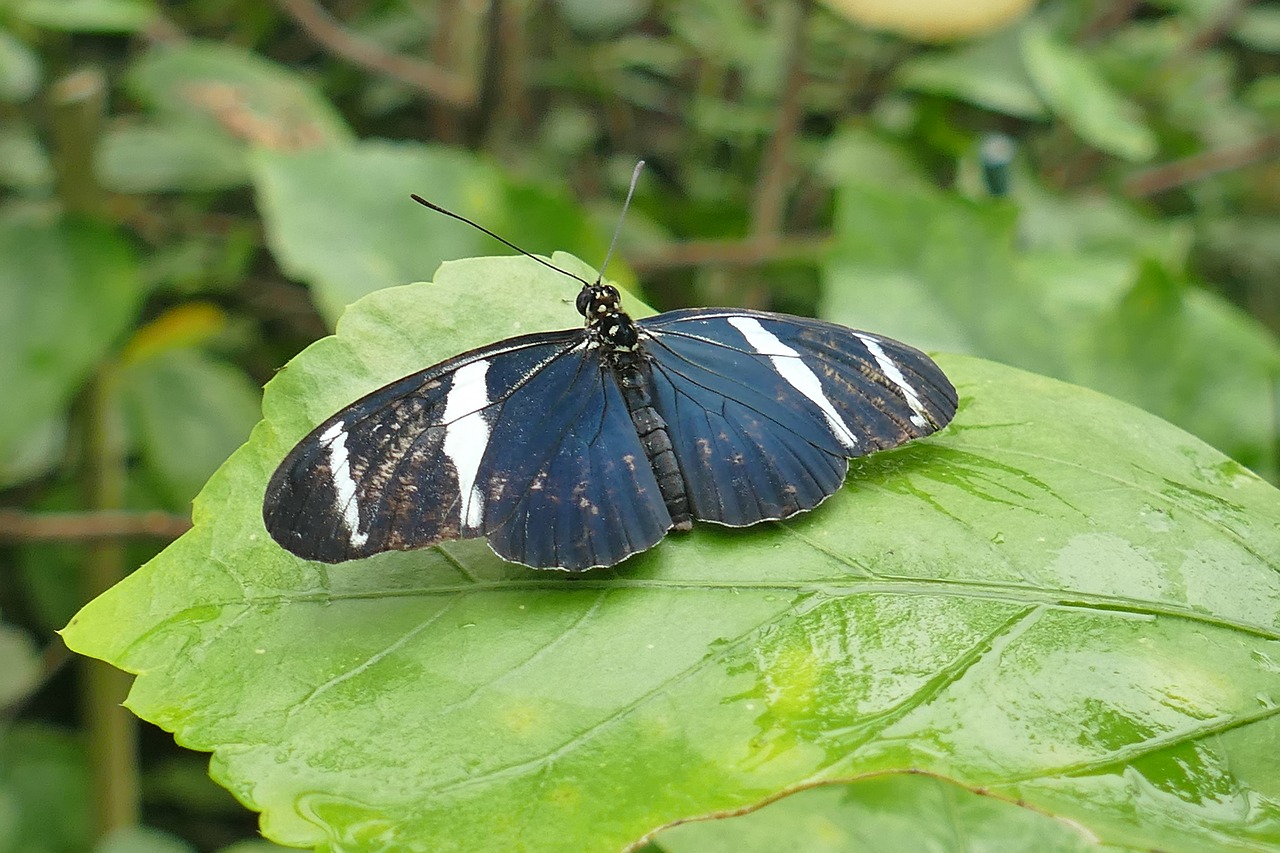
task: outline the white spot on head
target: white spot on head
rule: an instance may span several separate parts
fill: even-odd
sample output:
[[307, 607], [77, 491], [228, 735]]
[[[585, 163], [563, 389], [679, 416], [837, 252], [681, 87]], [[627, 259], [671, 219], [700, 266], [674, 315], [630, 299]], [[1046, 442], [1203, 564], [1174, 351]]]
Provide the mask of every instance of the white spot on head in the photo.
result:
[[819, 378], [799, 356], [798, 352], [783, 343], [755, 318], [738, 316], [730, 316], [728, 322], [742, 333], [748, 344], [760, 354], [768, 357], [779, 375], [819, 408], [837, 439], [848, 448], [856, 447], [858, 440], [840, 416], [823, 390]]
[[456, 472], [461, 503], [460, 519], [463, 529], [478, 530], [483, 522], [484, 497], [475, 480], [488, 443], [490, 430], [482, 411], [489, 403], [486, 378], [489, 362], [481, 358], [454, 371], [451, 388], [447, 397], [443, 420], [446, 425], [446, 433], [442, 450], [452, 461]]
[[910, 419], [911, 423], [922, 429], [928, 428], [929, 423], [925, 415], [925, 408], [916, 391], [908, 382], [896, 364], [884, 351], [875, 339], [865, 335], [857, 335], [875, 359], [878, 365], [887, 378], [902, 391], [913, 413]]
[[358, 548], [364, 545], [368, 539], [367, 533], [361, 531], [359, 509], [356, 494], [356, 485], [351, 472], [349, 454], [346, 444], [345, 424], [341, 421], [337, 421], [319, 437], [321, 442], [329, 442], [329, 464], [335, 495], [335, 506], [349, 535], [350, 544]]

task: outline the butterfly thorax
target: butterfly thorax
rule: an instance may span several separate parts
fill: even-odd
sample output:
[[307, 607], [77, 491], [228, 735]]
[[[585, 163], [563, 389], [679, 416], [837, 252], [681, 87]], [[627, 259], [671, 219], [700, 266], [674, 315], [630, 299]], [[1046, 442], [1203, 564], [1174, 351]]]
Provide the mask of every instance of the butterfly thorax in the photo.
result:
[[666, 421], [654, 407], [649, 363], [641, 347], [638, 327], [621, 308], [620, 292], [614, 286], [597, 283], [585, 286], [578, 296], [577, 307], [586, 320], [589, 348], [604, 347], [601, 365], [611, 373], [620, 388], [675, 529], [687, 530], [692, 527], [686, 487], [675, 456]]

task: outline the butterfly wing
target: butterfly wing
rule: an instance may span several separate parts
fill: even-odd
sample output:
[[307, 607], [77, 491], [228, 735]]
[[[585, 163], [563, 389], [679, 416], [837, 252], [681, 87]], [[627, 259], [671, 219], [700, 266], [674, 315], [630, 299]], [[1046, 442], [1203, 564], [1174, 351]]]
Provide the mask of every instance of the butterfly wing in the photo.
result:
[[586, 347], [582, 330], [524, 336], [477, 349], [385, 386], [344, 409], [320, 425], [291, 451], [271, 478], [264, 502], [264, 522], [274, 539], [300, 557], [333, 563], [387, 551], [420, 548], [450, 539], [487, 535], [501, 557], [529, 565], [573, 570], [614, 563], [659, 541], [671, 524], [618, 388]]
[[898, 342], [822, 321], [756, 311], [693, 309], [666, 313], [638, 322], [650, 360], [655, 406], [666, 420], [695, 518], [738, 527], [786, 516], [815, 506], [841, 486], [849, 458], [897, 445], [943, 428], [955, 414], [956, 390], [927, 355]]

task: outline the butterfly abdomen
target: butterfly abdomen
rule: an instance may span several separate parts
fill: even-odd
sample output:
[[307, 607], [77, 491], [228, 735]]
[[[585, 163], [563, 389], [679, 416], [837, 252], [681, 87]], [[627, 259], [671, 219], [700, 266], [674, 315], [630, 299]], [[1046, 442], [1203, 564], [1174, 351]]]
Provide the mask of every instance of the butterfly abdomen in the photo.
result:
[[666, 508], [671, 517], [674, 529], [684, 531], [692, 529], [692, 520], [684, 480], [678, 465], [666, 422], [653, 406], [642, 358], [639, 352], [633, 350], [612, 352], [611, 362], [640, 440], [658, 483]]

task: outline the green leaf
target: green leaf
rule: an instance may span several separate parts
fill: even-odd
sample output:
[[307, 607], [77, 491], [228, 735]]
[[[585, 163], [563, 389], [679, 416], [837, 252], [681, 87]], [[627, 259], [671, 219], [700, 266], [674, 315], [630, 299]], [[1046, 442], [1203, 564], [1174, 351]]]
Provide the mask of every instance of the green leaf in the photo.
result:
[[[352, 135], [341, 115], [309, 80], [298, 73], [233, 45], [194, 41], [155, 47], [130, 67], [125, 83], [132, 96], [156, 110], [167, 123], [195, 122], [196, 126], [226, 139], [268, 147], [290, 149], [348, 142]], [[192, 144], [187, 138], [169, 141], [169, 145]]]
[[603, 259], [605, 248], [586, 216], [567, 199], [544, 188], [514, 184], [489, 162], [455, 149], [407, 143], [364, 142], [349, 148], [306, 151], [298, 153], [258, 152], [256, 184], [272, 250], [287, 273], [310, 282], [322, 313], [334, 323], [346, 305], [374, 290], [421, 280], [432, 274], [443, 260], [479, 254], [509, 251], [488, 236], [418, 206], [408, 196], [414, 192], [465, 215], [533, 253], [545, 252], [549, 246], [566, 246]]
[[4, 388], [5, 402], [0, 408], [0, 459], [11, 460], [20, 455], [24, 442], [50, 428], [49, 422], [62, 413], [90, 372], [132, 321], [143, 293], [136, 261], [130, 246], [112, 230], [84, 223], [27, 223], [0, 219], [0, 388]]
[[1087, 54], [1056, 39], [1044, 27], [1030, 24], [1023, 29], [1022, 42], [1023, 59], [1041, 97], [1083, 140], [1101, 150], [1130, 161], [1139, 162], [1150, 160], [1157, 151], [1157, 138], [1143, 122], [1138, 107], [1117, 93], [1097, 71], [1094, 63]]
[[110, 833], [94, 846], [93, 853], [195, 853], [195, 848], [181, 839], [169, 833], [150, 827], [136, 825], [123, 827]]
[[147, 475], [171, 508], [182, 510], [221, 463], [246, 440], [259, 415], [260, 401], [257, 387], [242, 370], [190, 349], [164, 352], [129, 367], [120, 376], [120, 392]]
[[1046, 118], [1046, 111], [1029, 78], [1020, 53], [1015, 30], [1007, 30], [999, 34], [952, 50], [924, 52], [904, 63], [896, 74], [900, 85], [908, 89], [957, 98], [989, 110], [1025, 119]]
[[96, 170], [104, 186], [113, 191], [123, 193], [145, 193], [179, 191], [199, 191], [230, 188], [248, 184], [249, 172], [245, 148], [224, 134], [212, 133], [201, 123], [170, 121], [162, 123], [139, 125], [123, 125], [112, 128], [105, 134], [96, 153]]
[[[886, 188], [850, 184], [842, 188], [836, 218], [836, 246], [825, 269], [823, 316], [852, 326], [873, 329], [921, 346], [970, 353], [1061, 378], [1113, 394], [1165, 417], [1261, 471], [1275, 471], [1272, 416], [1267, 405], [1280, 369], [1280, 344], [1267, 330], [1221, 298], [1172, 279], [1161, 262], [1133, 260], [1149, 250], [1172, 254], [1131, 229], [1115, 244], [1084, 252], [1070, 245], [1036, 250], [1015, 248], [1015, 209], [1004, 204], [979, 204], [933, 190], [902, 186]], [[1167, 290], [1158, 306], [1142, 293], [1159, 276]], [[1096, 212], [1101, 222], [1121, 221]]]
[[28, 123], [16, 120], [9, 120], [0, 129], [0, 184], [22, 190], [43, 189], [53, 185], [53, 167], [33, 127]]
[[213, 751], [212, 775], [263, 816], [264, 833], [279, 843], [337, 849], [613, 851], [673, 821], [752, 807], [801, 786], [905, 770], [926, 771], [1078, 823], [1106, 842], [1175, 851], [1280, 850], [1280, 779], [1272, 756], [1280, 731], [1280, 492], [1187, 434], [1139, 410], [1077, 387], [970, 358], [941, 358], [962, 397], [957, 420], [938, 436], [855, 463], [848, 485], [820, 509], [787, 522], [738, 531], [703, 525], [615, 568], [576, 578], [503, 564], [478, 540], [329, 567], [297, 560], [268, 539], [261, 522], [262, 490], [275, 464], [310, 427], [362, 393], [460, 350], [509, 335], [576, 324], [573, 282], [522, 258], [446, 263], [433, 283], [379, 291], [350, 308], [337, 331], [297, 358], [267, 386], [264, 423], [206, 486], [195, 506], [195, 528], [153, 561], [87, 606], [63, 631], [70, 647], [139, 674], [127, 705], [192, 748]]
[[34, 644], [26, 631], [0, 621], [0, 660], [5, 663], [0, 669], [0, 710], [6, 709], [25, 698], [38, 681], [40, 670], [40, 660]]
[[941, 780], [920, 775], [890, 775], [844, 785], [827, 785], [793, 794], [750, 814], [732, 819], [689, 823], [661, 832], [655, 840], [666, 853], [775, 853], [779, 851], [803, 851], [807, 853], [849, 853], [853, 851], [919, 851], [923, 853], [959, 853], [963, 851], [1038, 851], [1042, 853], [1083, 853], [1099, 849], [1075, 828], [1036, 812], [993, 797], [978, 795]]
[[41, 73], [41, 64], [38, 54], [6, 29], [0, 29], [0, 100], [15, 103], [24, 101], [34, 95], [40, 83]]
[[18, 4], [17, 15], [28, 23], [50, 29], [77, 32], [124, 33], [140, 31], [156, 17], [156, 8], [152, 0], [26, 0]]
[[1280, 8], [1259, 6], [1252, 8], [1244, 9], [1235, 21], [1233, 28], [1233, 35], [1243, 43], [1256, 50], [1280, 55]]
[[86, 760], [78, 738], [55, 727], [21, 723], [0, 730], [0, 853], [70, 853], [89, 849], [89, 796]]

